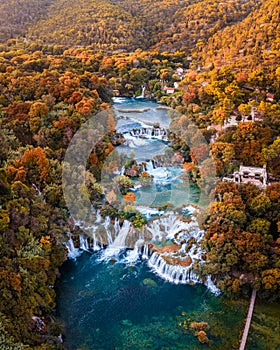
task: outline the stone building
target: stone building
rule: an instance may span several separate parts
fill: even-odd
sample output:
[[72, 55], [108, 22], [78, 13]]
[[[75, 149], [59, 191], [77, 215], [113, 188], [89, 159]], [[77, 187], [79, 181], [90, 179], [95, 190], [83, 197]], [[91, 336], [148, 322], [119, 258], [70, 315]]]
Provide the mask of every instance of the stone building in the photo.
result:
[[232, 176], [233, 177], [227, 177], [223, 178], [223, 181], [229, 181], [239, 183], [254, 183], [257, 187], [262, 188], [266, 188], [267, 184], [267, 177], [266, 164], [262, 167], [257, 167], [245, 166], [241, 165], [239, 169], [239, 171], [235, 171]]

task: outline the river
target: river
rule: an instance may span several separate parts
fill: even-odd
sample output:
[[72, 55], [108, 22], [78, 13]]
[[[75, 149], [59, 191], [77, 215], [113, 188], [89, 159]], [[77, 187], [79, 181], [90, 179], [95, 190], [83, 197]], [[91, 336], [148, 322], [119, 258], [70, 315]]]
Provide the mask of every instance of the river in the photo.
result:
[[[127, 144], [120, 147], [118, 151], [130, 154], [133, 149], [135, 160], [149, 163], [148, 170], [155, 176], [150, 188], [139, 188], [136, 192], [135, 206], [149, 217], [151, 221], [146, 227], [151, 236], [151, 240], [158, 250], [150, 251], [145, 234], [139, 236], [132, 251], [126, 249], [125, 242], [130, 229], [130, 223], [125, 221], [121, 227], [117, 220], [113, 226], [108, 217], [104, 222], [99, 216], [94, 231], [100, 226], [105, 227], [108, 237], [109, 247], [100, 249], [96, 241], [90, 246], [86, 238], [82, 236], [80, 248], [86, 251], [81, 255], [81, 249], [73, 247], [73, 242], [68, 246], [70, 259], [62, 266], [61, 276], [56, 285], [58, 315], [65, 327], [65, 344], [67, 349], [132, 350], [163, 349], [161, 350], [202, 349], [206, 346], [200, 343], [189, 326], [191, 322], [208, 322], [210, 328], [207, 332], [209, 346], [215, 349], [237, 349], [243, 320], [246, 312], [246, 304], [242, 301], [228, 302], [220, 295], [210, 279], [202, 283], [193, 272], [193, 264], [201, 260], [201, 250], [197, 244], [203, 235], [193, 215], [195, 208], [190, 204], [199, 202], [199, 192], [195, 186], [191, 186], [182, 179], [183, 169], [179, 166], [168, 166], [155, 168], [149, 161], [154, 155], [164, 153], [169, 146], [162, 130], [153, 136], [146, 128], [156, 123], [164, 130], [169, 124], [168, 111], [154, 101], [135, 99], [117, 98], [114, 103], [118, 120], [118, 131], [126, 134]], [[187, 221], [180, 221], [179, 212], [176, 208], [167, 212], [160, 212], [150, 207], [163, 204], [167, 201], [184, 211], [183, 204], [191, 219]], [[130, 130], [144, 129], [142, 137], [131, 135]], [[175, 250], [169, 253], [165, 250], [159, 250], [172, 243]], [[187, 248], [186, 244], [191, 237], [195, 242], [186, 255]], [[152, 212], [162, 217], [151, 220]], [[191, 263], [185, 264], [186, 259], [190, 259]]]

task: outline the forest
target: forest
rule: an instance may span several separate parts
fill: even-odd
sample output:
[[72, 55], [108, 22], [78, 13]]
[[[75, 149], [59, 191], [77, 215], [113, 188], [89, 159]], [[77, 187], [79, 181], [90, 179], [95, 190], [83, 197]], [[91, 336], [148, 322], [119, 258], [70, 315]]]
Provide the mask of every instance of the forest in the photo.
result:
[[[146, 97], [155, 99], [179, 112], [175, 122], [182, 136], [192, 119], [209, 142], [217, 173], [217, 183], [214, 202], [210, 206], [204, 229], [205, 264], [200, 273], [203, 277], [210, 273], [218, 287], [231, 298], [249, 295], [253, 287], [261, 299], [279, 302], [280, 288], [280, 108], [279, 28], [280, 0], [196, 1], [144, 0], [140, 2], [129, 0], [78, 1], [52, 0], [3, 0], [0, 5], [0, 233], [0, 286], [1, 290], [0, 313], [0, 349], [64, 349], [58, 337], [63, 332], [62, 325], [56, 320], [54, 283], [59, 276], [59, 268], [66, 259], [66, 232], [76, 232], [62, 194], [62, 164], [66, 150], [74, 134], [85, 121], [98, 112], [110, 110], [113, 95], [130, 96], [140, 94], [142, 85], [146, 86]], [[109, 200], [105, 200], [102, 187], [98, 182], [106, 156], [119, 144], [114, 131], [115, 121], [108, 113], [107, 128], [112, 131], [101, 140], [89, 160], [87, 174], [88, 190], [93, 203], [104, 199], [104, 214], [110, 209]], [[270, 183], [264, 191], [252, 184], [238, 184], [220, 181], [231, 175], [241, 165], [261, 167], [266, 164]], [[185, 145], [179, 140], [174, 140], [173, 147], [182, 150], [185, 171], [199, 186], [200, 182], [198, 163], [205, 156], [203, 147], [194, 153], [183, 151]], [[137, 228], [146, 222], [139, 213], [130, 218]], [[172, 94], [167, 94], [165, 87], [174, 87], [174, 83], [179, 83]], [[233, 116], [237, 122], [233, 125], [223, 127]]]

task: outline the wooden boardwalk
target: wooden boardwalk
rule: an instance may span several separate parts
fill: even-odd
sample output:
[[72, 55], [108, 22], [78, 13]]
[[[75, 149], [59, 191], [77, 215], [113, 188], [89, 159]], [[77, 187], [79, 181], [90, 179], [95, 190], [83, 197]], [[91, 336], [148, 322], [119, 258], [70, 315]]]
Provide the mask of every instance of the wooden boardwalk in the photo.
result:
[[256, 290], [253, 290], [252, 293], [250, 301], [250, 303], [246, 319], [246, 322], [242, 337], [240, 344], [239, 350], [245, 350], [246, 343], [250, 327], [252, 317], [255, 303], [256, 297]]

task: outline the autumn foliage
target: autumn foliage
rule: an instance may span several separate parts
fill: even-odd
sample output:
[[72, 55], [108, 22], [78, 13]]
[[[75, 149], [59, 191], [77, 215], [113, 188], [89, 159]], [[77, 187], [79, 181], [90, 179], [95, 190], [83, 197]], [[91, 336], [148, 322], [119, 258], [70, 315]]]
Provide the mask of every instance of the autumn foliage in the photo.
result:
[[[242, 185], [220, 182], [216, 188], [216, 197], [209, 209], [203, 244], [205, 251], [204, 269], [198, 272], [205, 276], [212, 275], [218, 287], [230, 296], [247, 295], [252, 288], [258, 289], [258, 297], [268, 300], [279, 300], [280, 286], [279, 258], [280, 254], [280, 188], [277, 182], [280, 178], [280, 131], [279, 0], [218, 1], [206, 0], [197, 2], [149, 0], [102, 1], [22, 0], [2, 0], [0, 6], [0, 129], [0, 329], [5, 349], [61, 349], [57, 336], [63, 331], [54, 320], [55, 298], [54, 285], [59, 267], [65, 259], [65, 233], [73, 230], [63, 196], [61, 181], [62, 164], [66, 150], [74, 134], [84, 123], [99, 111], [107, 112], [102, 125], [106, 131], [104, 137], [93, 145], [86, 170], [87, 192], [93, 204], [103, 199], [103, 188], [97, 182], [101, 177], [102, 170], [117, 170], [120, 161], [116, 158], [106, 165], [106, 159], [118, 143], [115, 137], [116, 122], [110, 110], [113, 94], [124, 96], [140, 95], [144, 84], [146, 97], [154, 98], [177, 111], [171, 117], [175, 133], [169, 133], [169, 144], [179, 155], [186, 173], [202, 187], [203, 172], [198, 169], [211, 154], [214, 163], [204, 167], [204, 172], [215, 173], [215, 181], [232, 174], [240, 165], [259, 166], [266, 164], [271, 184], [263, 191], [251, 184]], [[127, 203], [125, 218], [131, 219], [132, 204], [137, 196], [129, 189], [134, 186], [129, 176], [138, 176], [143, 186], [150, 186], [153, 178], [134, 166], [127, 174], [116, 178], [115, 185]], [[205, 326], [192, 324], [198, 340], [203, 343], [208, 343]], [[41, 334], [32, 318], [35, 314], [39, 318], [45, 317], [46, 326]], [[104, 199], [111, 208], [119, 198], [112, 189]], [[143, 216], [134, 212], [134, 226], [141, 228], [146, 221]], [[173, 87], [175, 82], [180, 86], [168, 95], [164, 87]], [[198, 138], [193, 126], [197, 127], [204, 138]]]
[[21, 162], [24, 167], [27, 171], [31, 171], [34, 172], [34, 169], [38, 169], [39, 180], [42, 181], [46, 180], [47, 174], [48, 176], [49, 167], [49, 163], [44, 151], [41, 147], [36, 147], [38, 148], [28, 150], [24, 153], [21, 159]]
[[135, 193], [131, 192], [127, 192], [127, 193], [128, 194], [124, 195], [123, 199], [126, 201], [130, 202], [134, 202], [136, 200], [136, 196]]

